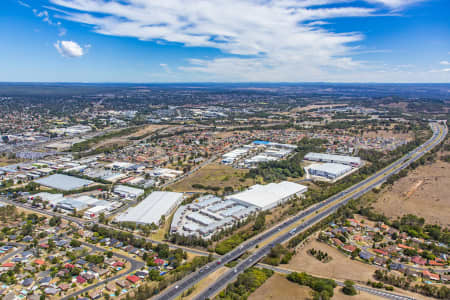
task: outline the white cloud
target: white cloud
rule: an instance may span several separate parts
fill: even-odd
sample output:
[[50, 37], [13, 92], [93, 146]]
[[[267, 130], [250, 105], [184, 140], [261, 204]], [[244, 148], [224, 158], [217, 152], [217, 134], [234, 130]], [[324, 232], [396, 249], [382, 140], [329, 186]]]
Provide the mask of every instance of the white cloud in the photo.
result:
[[67, 57], [80, 57], [84, 55], [85, 53], [84, 49], [78, 44], [76, 42], [72, 41], [57, 41], [54, 45], [57, 50], [62, 56]]
[[428, 1], [429, 0], [365, 0], [368, 2], [375, 3], [379, 3], [391, 8], [396, 8], [396, 9], [405, 7], [416, 3]]
[[[323, 27], [333, 18], [348, 17], [373, 17], [379, 14], [379, 5], [361, 5], [359, 1], [344, 0], [146, 0], [50, 0], [56, 7], [45, 7], [60, 13], [58, 17], [92, 26], [94, 31], [103, 35], [134, 37], [141, 40], [165, 43], [179, 43], [187, 47], [212, 47], [222, 51], [222, 57], [187, 60], [188, 64], [178, 70], [192, 74], [203, 76], [200, 80], [235, 81], [308, 81], [321, 80], [326, 77], [333, 81], [344, 70], [354, 70], [363, 68], [365, 63], [351, 58], [359, 48], [354, 44], [364, 39], [363, 35], [357, 32], [336, 33]], [[394, 9], [419, 1], [417, 0], [366, 0], [366, 2], [381, 4]], [[329, 4], [340, 4], [335, 7], [324, 7]], [[162, 63], [161, 68], [169, 68]]]
[[450, 65], [450, 62], [448, 61], [441, 61], [440, 64], [443, 65]]
[[450, 68], [446, 68], [442, 69], [437, 69], [431, 70], [429, 71], [433, 73], [444, 72], [450, 72]]
[[28, 4], [22, 1], [18, 0], [17, 3], [18, 1], [19, 5], [29, 8], [30, 8], [32, 7]]

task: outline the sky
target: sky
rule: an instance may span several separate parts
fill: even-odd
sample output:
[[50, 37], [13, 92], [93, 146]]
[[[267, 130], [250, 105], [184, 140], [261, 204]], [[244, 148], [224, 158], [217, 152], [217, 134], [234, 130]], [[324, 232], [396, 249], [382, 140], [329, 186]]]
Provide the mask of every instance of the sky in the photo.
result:
[[450, 83], [450, 0], [0, 0], [0, 82], [127, 82], [142, 83], [165, 82], [391, 82], [396, 83], [425, 82]]

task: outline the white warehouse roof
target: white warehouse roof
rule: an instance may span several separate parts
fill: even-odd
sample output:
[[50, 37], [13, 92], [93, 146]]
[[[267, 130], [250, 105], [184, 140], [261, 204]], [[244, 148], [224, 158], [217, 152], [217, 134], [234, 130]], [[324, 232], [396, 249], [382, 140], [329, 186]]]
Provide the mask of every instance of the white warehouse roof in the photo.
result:
[[167, 192], [157, 191], [152, 193], [148, 196], [141, 202], [137, 206], [130, 208], [125, 212], [116, 217], [116, 222], [133, 222], [141, 224], [152, 224], [150, 223], [158, 224], [162, 216], [167, 216], [171, 211], [177, 205], [182, 201], [183, 197], [183, 193]]
[[93, 181], [79, 178], [72, 176], [65, 175], [61, 174], [55, 174], [50, 176], [36, 180], [34, 181], [37, 183], [49, 187], [56, 189], [67, 191], [78, 189], [82, 188], [89, 185], [93, 183]]
[[353, 164], [360, 165], [362, 160], [358, 157], [354, 157], [342, 155], [338, 155], [322, 153], [316, 153], [310, 152], [304, 156], [304, 159], [308, 160], [317, 161], [330, 162], [346, 164]]
[[134, 197], [138, 197], [143, 194], [144, 194], [144, 190], [142, 189], [131, 187], [123, 185], [118, 185], [114, 187], [114, 192], [124, 194], [133, 195]]
[[291, 197], [297, 194], [303, 193], [307, 191], [307, 187], [303, 185], [298, 184], [286, 181], [278, 183], [272, 183], [265, 185], [255, 185], [251, 187], [247, 190], [233, 195], [228, 196], [227, 199], [232, 199], [248, 205], [253, 205], [263, 210], [269, 209], [277, 205]]
[[352, 167], [347, 165], [340, 164], [334, 163], [325, 163], [323, 164], [313, 164], [309, 166], [308, 165], [308, 169], [326, 173], [331, 174], [337, 177], [352, 170]]

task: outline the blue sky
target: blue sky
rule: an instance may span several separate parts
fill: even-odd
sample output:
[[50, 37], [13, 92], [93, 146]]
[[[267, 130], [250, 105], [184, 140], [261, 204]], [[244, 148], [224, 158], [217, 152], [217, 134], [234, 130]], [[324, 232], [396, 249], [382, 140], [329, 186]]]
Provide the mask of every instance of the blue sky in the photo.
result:
[[329, 82], [450, 82], [450, 1], [442, 0], [204, 0], [1, 0], [0, 5], [0, 81], [67, 82]]

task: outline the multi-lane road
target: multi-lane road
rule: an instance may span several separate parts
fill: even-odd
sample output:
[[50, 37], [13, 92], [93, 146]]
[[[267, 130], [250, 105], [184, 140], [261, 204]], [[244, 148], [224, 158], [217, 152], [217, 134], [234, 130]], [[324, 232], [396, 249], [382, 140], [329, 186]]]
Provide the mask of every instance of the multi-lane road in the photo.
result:
[[316, 205], [301, 212], [295, 216], [246, 242], [225, 255], [201, 268], [198, 272], [192, 274], [179, 281], [174, 288], [168, 289], [154, 299], [163, 300], [174, 299], [186, 290], [190, 288], [206, 277], [220, 268], [224, 264], [232, 261], [238, 258], [248, 251], [252, 249], [261, 242], [271, 240], [268, 244], [255, 250], [252, 254], [242, 261], [235, 267], [228, 271], [194, 299], [200, 300], [211, 298], [235, 279], [241, 273], [258, 262], [269, 253], [271, 248], [278, 244], [288, 241], [294, 234], [300, 232], [333, 213], [352, 199], [355, 199], [386, 181], [391, 176], [406, 168], [413, 162], [417, 160], [433, 148], [443, 140], [447, 133], [447, 127], [436, 123], [432, 123], [433, 136], [426, 142], [414, 150], [410, 152], [392, 164], [364, 180]]

